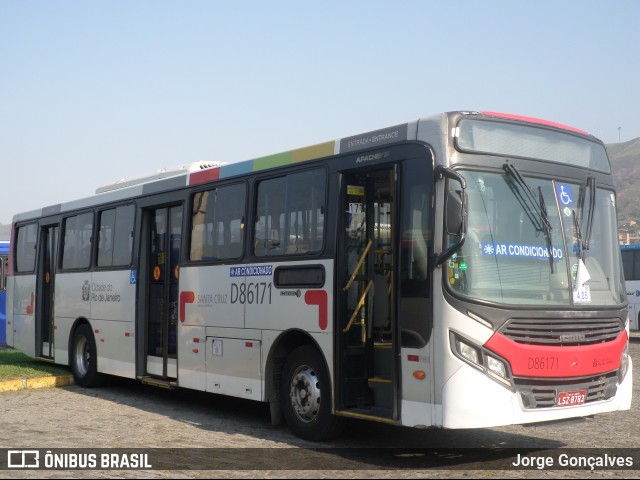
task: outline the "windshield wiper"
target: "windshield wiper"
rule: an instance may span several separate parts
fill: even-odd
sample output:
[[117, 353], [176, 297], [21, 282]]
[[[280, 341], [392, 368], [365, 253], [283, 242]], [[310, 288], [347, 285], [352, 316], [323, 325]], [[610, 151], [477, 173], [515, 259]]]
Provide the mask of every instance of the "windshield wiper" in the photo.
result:
[[554, 273], [554, 265], [552, 241], [551, 235], [552, 227], [549, 218], [541, 187], [538, 187], [538, 197], [537, 199], [532, 189], [515, 167], [507, 162], [502, 166], [508, 177], [512, 178], [513, 182], [507, 182], [514, 195], [518, 200], [536, 230], [543, 233], [545, 237], [549, 258], [550, 273]]
[[590, 250], [590, 242], [592, 231], [593, 221], [596, 203], [596, 178], [590, 176], [587, 180], [587, 188], [589, 191], [589, 205], [587, 215], [587, 222], [585, 230], [585, 234], [582, 246], [583, 250]]
[[540, 207], [548, 226], [544, 231], [546, 242], [547, 247], [549, 255], [549, 259], [550, 273], [553, 274], [554, 272], [554, 267], [553, 250], [551, 234], [552, 227], [551, 227], [548, 216], [548, 213], [544, 199], [541, 186], [539, 186], [538, 191], [539, 203]]
[[[513, 181], [507, 183], [535, 228], [539, 232], [543, 232], [545, 236], [550, 237], [552, 228], [542, 196], [541, 190], [539, 190], [539, 199], [537, 199], [532, 189], [527, 183], [516, 168], [516, 167], [508, 163], [503, 164], [503, 168], [507, 174], [507, 178], [511, 178]], [[551, 257], [552, 252], [550, 249], [549, 253]]]
[[[588, 176], [587, 180], [586, 189], [589, 195], [589, 203], [586, 218], [586, 223], [584, 236], [574, 209], [573, 218], [576, 232], [578, 248], [579, 248], [578, 256], [584, 261], [584, 251], [589, 250], [590, 248], [590, 244], [596, 201], [596, 181], [595, 177]], [[585, 194], [582, 198], [580, 207], [581, 217], [580, 222], [584, 217], [584, 204], [587, 193], [585, 190]]]

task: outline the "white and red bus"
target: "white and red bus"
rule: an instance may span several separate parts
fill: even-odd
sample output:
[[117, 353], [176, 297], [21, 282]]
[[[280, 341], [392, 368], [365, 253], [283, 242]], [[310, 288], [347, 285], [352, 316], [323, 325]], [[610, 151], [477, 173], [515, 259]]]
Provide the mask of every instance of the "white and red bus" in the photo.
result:
[[234, 164], [176, 169], [103, 187], [92, 197], [14, 216], [8, 283], [8, 343], [34, 357], [70, 366], [79, 385], [96, 386], [105, 373], [163, 386], [187, 388], [270, 403], [273, 423], [285, 420], [296, 435], [316, 441], [338, 434], [342, 416], [416, 427], [465, 428], [534, 423], [629, 409], [632, 391], [632, 363], [628, 353], [627, 303], [616, 225], [615, 194], [609, 161], [603, 143], [583, 131], [542, 120], [488, 112], [450, 112], [305, 148]]
[[626, 288], [626, 294], [629, 302], [628, 311], [630, 326], [630, 330], [640, 330], [640, 244], [620, 244]]

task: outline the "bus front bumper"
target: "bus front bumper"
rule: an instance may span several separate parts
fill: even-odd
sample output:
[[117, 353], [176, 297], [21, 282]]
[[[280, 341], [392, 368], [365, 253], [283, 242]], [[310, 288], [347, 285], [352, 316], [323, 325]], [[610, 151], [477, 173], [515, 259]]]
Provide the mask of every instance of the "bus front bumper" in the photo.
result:
[[616, 395], [611, 399], [574, 406], [528, 409], [524, 408], [519, 393], [511, 391], [469, 365], [463, 365], [445, 384], [442, 391], [442, 408], [437, 410], [442, 412], [440, 425], [445, 428], [480, 428], [516, 424], [536, 423], [588, 416], [606, 412], [629, 410], [631, 406], [633, 375], [633, 363], [629, 357], [629, 368], [622, 383], [618, 385]]

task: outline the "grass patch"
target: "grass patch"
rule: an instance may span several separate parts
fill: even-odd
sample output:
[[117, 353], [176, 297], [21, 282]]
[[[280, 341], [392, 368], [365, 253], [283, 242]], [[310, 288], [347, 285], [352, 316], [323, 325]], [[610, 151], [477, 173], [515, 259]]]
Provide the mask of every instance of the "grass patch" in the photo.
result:
[[32, 378], [45, 377], [59, 375], [70, 375], [70, 370], [66, 367], [52, 364], [34, 359], [15, 349], [8, 348], [0, 350], [0, 381], [11, 380], [26, 378]]

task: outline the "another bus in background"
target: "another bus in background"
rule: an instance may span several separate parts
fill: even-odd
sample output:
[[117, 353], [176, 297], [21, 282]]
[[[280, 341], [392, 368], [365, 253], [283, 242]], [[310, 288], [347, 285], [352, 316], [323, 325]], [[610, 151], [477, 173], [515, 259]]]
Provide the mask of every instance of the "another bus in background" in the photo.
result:
[[632, 244], [628, 245], [621, 245], [621, 250], [626, 288], [626, 293], [629, 304], [629, 309], [628, 313], [629, 317], [631, 330], [640, 330], [640, 244]]
[[0, 241], [0, 345], [5, 344], [6, 342], [6, 278], [9, 249], [9, 241]]

